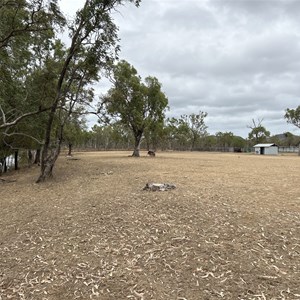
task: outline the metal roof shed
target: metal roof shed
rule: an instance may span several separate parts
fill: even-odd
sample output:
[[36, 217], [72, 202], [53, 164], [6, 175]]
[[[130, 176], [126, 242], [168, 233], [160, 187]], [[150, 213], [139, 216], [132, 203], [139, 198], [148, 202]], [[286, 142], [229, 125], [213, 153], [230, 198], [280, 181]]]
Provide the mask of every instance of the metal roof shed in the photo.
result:
[[272, 143], [268, 144], [258, 144], [254, 145], [255, 153], [255, 154], [264, 155], [278, 155], [278, 146], [275, 144], [271, 144]]

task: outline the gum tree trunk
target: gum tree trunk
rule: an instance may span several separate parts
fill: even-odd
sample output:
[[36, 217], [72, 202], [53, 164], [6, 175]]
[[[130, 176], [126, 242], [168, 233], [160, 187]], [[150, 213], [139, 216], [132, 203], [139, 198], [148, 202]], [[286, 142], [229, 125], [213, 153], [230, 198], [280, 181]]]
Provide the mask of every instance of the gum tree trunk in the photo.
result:
[[6, 173], [7, 171], [6, 157], [2, 158], [0, 160], [1, 165], [0, 174], [0, 177], [2, 173]]
[[53, 177], [53, 168], [58, 157], [60, 152], [60, 142], [56, 147], [55, 149], [51, 150], [51, 152], [45, 160], [42, 160], [41, 171], [40, 175], [36, 182], [37, 183], [43, 182], [44, 181], [49, 178]]
[[64, 128], [61, 124], [58, 134], [58, 139], [56, 145], [51, 150], [50, 147], [50, 138], [51, 126], [48, 127], [49, 132], [45, 135], [49, 137], [48, 142], [44, 144], [45, 149], [42, 150], [41, 167], [41, 171], [40, 175], [37, 180], [36, 183], [40, 183], [53, 176], [52, 172], [56, 161], [60, 153], [62, 141], [63, 128]]
[[41, 149], [37, 149], [36, 152], [35, 157], [34, 164], [38, 164], [39, 166], [40, 163]]
[[[50, 149], [51, 147], [51, 134], [53, 127], [55, 115], [62, 96], [62, 87], [70, 64], [77, 50], [78, 44], [78, 40], [80, 33], [84, 27], [84, 20], [81, 20], [80, 24], [77, 29], [73, 36], [71, 44], [68, 55], [65, 61], [60, 74], [59, 77], [56, 89], [56, 96], [49, 113], [49, 117], [47, 123], [45, 134], [45, 140], [43, 148], [41, 154], [41, 172], [39, 177], [35, 183], [39, 183], [45, 181], [47, 178], [52, 177], [52, 171], [56, 161], [60, 152], [61, 145], [62, 141], [62, 136], [63, 126], [61, 126], [58, 137], [58, 141], [54, 149]], [[88, 2], [87, 0], [84, 7], [86, 7]]]
[[72, 156], [72, 145], [70, 142], [68, 145], [68, 156]]
[[16, 170], [18, 170], [18, 150], [16, 150], [14, 154], [15, 169]]
[[28, 158], [27, 156], [28, 160], [28, 166], [29, 168], [32, 164], [33, 156], [31, 149], [28, 149], [28, 154], [27, 152]]
[[132, 156], [133, 157], [140, 157], [140, 147], [142, 139], [142, 137], [143, 133], [141, 132], [140, 132], [136, 134], [135, 137], [135, 145], [134, 150]]

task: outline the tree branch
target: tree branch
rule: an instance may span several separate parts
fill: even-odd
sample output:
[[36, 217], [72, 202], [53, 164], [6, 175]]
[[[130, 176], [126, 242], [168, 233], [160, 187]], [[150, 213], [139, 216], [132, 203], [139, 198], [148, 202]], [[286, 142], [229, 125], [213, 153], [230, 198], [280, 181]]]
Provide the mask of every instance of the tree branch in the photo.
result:
[[3, 134], [6, 136], [10, 137], [11, 136], [22, 136], [27, 137], [37, 142], [38, 144], [43, 145], [44, 143], [36, 138], [30, 135], [29, 135], [22, 133], [8, 133], [4, 132]]
[[0, 103], [0, 108], [2, 116], [3, 122], [5, 125], [6, 121], [6, 117], [1, 105]]
[[[33, 8], [30, 15], [30, 20], [26, 23], [25, 23], [23, 27], [18, 28], [14, 28], [15, 26], [14, 22], [18, 14], [20, 9], [20, 5], [16, 8], [15, 14], [13, 18], [13, 26], [11, 30], [5, 36], [0, 39], [0, 49], [7, 46], [11, 38], [12, 38], [25, 32], [36, 32], [49, 30], [49, 27], [41, 27], [35, 28], [34, 26], [40, 24], [41, 18], [36, 19], [35, 21], [35, 17], [42, 9], [42, 2], [41, 0], [38, 4], [37, 9]], [[6, 5], [8, 5], [7, 2]]]
[[0, 129], [6, 129], [10, 127], [14, 126], [22, 120], [26, 118], [27, 117], [39, 114], [40, 113], [44, 112], [50, 109], [51, 108], [47, 108], [41, 109], [31, 112], [26, 113], [18, 117], [12, 121], [10, 122], [6, 122], [5, 114], [3, 110], [0, 105], [3, 120], [3, 124], [0, 125]]

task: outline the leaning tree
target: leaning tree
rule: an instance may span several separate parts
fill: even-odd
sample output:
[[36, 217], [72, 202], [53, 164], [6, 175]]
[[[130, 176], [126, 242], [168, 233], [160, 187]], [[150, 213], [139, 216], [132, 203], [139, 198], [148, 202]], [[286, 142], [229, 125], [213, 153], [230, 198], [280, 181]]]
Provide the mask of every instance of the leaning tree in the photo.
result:
[[[73, 23], [69, 25], [69, 35], [71, 40], [71, 44], [63, 57], [61, 67], [57, 77], [57, 83], [55, 88], [54, 99], [51, 105], [49, 112], [45, 133], [44, 144], [42, 153], [41, 172], [37, 182], [43, 181], [52, 175], [52, 170], [60, 152], [60, 148], [63, 140], [63, 133], [64, 127], [68, 120], [72, 115], [74, 111], [80, 109], [80, 106], [89, 104], [93, 97], [93, 90], [90, 85], [99, 79], [99, 72], [104, 69], [108, 69], [117, 56], [119, 49], [117, 31], [117, 27], [112, 18], [112, 13], [117, 7], [125, 2], [134, 2], [137, 6], [141, 0], [108, 0], [104, 1], [96, 0], [86, 0], [83, 8], [77, 12], [76, 17]], [[57, 120], [58, 115], [58, 125], [54, 136], [53, 131], [54, 125]]]
[[[57, 6], [57, 0], [5, 0], [0, 2], [0, 134], [1, 138], [0, 153], [4, 151], [6, 155], [16, 151], [20, 148], [28, 149], [39, 140], [33, 137], [33, 132], [42, 132], [38, 128], [37, 116], [46, 111], [50, 107], [45, 107], [41, 97], [33, 97], [32, 91], [28, 84], [28, 79], [35, 74], [39, 64], [44, 60], [43, 55], [45, 52], [50, 51], [52, 41], [55, 35], [56, 30], [64, 27], [65, 21]], [[41, 85], [38, 90], [42, 90]]]
[[[77, 11], [75, 19], [68, 24], [70, 45], [67, 49], [61, 43], [57, 42], [57, 30], [66, 24], [57, 4], [57, 0], [12, 0], [10, 1], [2, 1], [0, 5], [0, 103], [0, 134], [21, 134], [16, 131], [16, 125], [29, 117], [43, 113], [43, 145], [41, 159], [41, 172], [37, 182], [43, 181], [52, 175], [53, 168], [59, 154], [63, 138], [64, 127], [73, 117], [75, 112], [81, 111], [85, 114], [83, 107], [89, 106], [93, 98], [92, 84], [99, 80], [100, 70], [109, 68], [117, 56], [119, 50], [117, 28], [112, 17], [112, 13], [119, 6], [128, 1], [138, 5], [141, 0], [85, 0], [83, 8]], [[42, 76], [31, 81], [32, 84], [41, 81], [40, 90], [33, 94], [28, 79], [31, 75], [38, 76]], [[43, 91], [50, 92], [47, 98], [35, 97]]]

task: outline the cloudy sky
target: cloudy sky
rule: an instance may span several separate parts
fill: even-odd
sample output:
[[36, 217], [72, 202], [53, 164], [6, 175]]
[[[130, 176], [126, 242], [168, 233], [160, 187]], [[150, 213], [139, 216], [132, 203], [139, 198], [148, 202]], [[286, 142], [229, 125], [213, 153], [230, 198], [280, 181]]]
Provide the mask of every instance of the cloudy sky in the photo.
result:
[[[155, 76], [159, 79], [169, 100], [170, 110], [167, 115], [178, 117], [182, 114], [188, 114], [203, 111], [208, 113], [206, 120], [209, 133], [214, 134], [219, 131], [229, 131], [246, 138], [250, 130], [246, 125], [251, 125], [252, 119], [259, 120], [263, 119], [262, 124], [272, 135], [289, 131], [295, 134], [300, 134], [300, 130], [294, 126], [287, 124], [283, 117], [286, 108], [296, 108], [300, 103], [300, 0], [143, 0], [139, 8], [129, 4], [119, 8], [114, 17], [119, 27], [119, 36], [121, 40], [121, 49], [120, 58], [125, 59], [134, 66], [142, 77]], [[63, 11], [71, 17], [74, 12], [83, 5], [84, 0], [61, 0], [60, 4]], [[99, 87], [99, 94], [107, 89], [107, 85], [104, 81]]]

